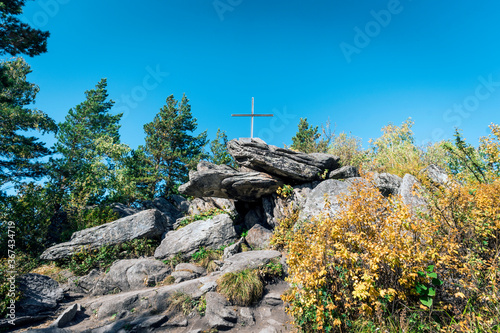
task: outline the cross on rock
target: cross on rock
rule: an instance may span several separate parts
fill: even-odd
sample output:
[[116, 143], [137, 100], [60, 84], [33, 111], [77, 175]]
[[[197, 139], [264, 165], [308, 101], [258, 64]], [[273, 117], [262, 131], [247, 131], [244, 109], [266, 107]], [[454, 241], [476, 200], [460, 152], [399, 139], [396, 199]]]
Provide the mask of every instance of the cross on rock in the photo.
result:
[[251, 138], [253, 138], [254, 121], [254, 117], [273, 117], [273, 114], [254, 114], [254, 97], [252, 97], [252, 105], [251, 114], [233, 114], [230, 116], [237, 117], [251, 117]]

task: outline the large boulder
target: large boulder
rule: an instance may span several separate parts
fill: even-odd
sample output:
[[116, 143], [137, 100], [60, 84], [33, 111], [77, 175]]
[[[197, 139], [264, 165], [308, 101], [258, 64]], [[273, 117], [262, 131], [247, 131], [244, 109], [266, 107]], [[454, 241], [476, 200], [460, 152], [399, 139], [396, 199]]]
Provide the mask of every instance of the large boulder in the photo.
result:
[[168, 232], [155, 252], [155, 258], [160, 259], [170, 258], [178, 254], [184, 257], [188, 257], [202, 247], [216, 249], [231, 242], [236, 240], [238, 236], [235, 230], [232, 219], [226, 214], [216, 215], [213, 219], [195, 221], [177, 230]]
[[72, 236], [70, 241], [58, 244], [45, 250], [40, 257], [42, 260], [56, 260], [69, 257], [78, 252], [83, 248], [90, 249], [94, 249], [99, 248], [105, 245], [113, 245], [140, 238], [155, 238], [159, 239], [165, 232], [171, 229], [175, 220], [156, 209], [150, 209], [109, 223], [75, 232]]
[[349, 193], [351, 185], [356, 181], [362, 181], [358, 178], [350, 178], [345, 181], [341, 181], [333, 179], [329, 179], [322, 182], [310, 191], [299, 215], [299, 221], [307, 220], [321, 213], [325, 210], [325, 199], [329, 200], [329, 213], [333, 216], [339, 211], [340, 207], [338, 199], [340, 195]]
[[206, 161], [201, 161], [197, 167], [197, 171], [190, 172], [189, 177], [189, 181], [179, 187], [179, 192], [184, 195], [198, 197], [214, 197], [239, 200], [252, 202], [257, 200], [264, 195], [275, 192], [283, 183], [280, 179], [261, 172], [239, 172], [228, 166], [224, 165], [215, 165]]
[[266, 144], [265, 142], [256, 138], [251, 139], [234, 139], [228, 142], [227, 147], [229, 152], [235, 159], [239, 165], [258, 171], [265, 172], [271, 175], [284, 179], [288, 182], [307, 182], [315, 180], [320, 180], [326, 170], [331, 171], [339, 167], [339, 158], [329, 154], [317, 153], [307, 154]]
[[30, 316], [34, 316], [47, 311], [52, 311], [56, 309], [59, 303], [64, 297], [63, 290], [61, 289], [56, 281], [47, 276], [31, 273], [20, 276], [18, 282], [19, 290], [23, 297], [16, 306], [18, 312], [17, 315]]
[[103, 279], [98, 282], [92, 293], [94, 295], [103, 295], [116, 290], [122, 291], [137, 290], [156, 285], [164, 280], [170, 273], [170, 268], [160, 261], [148, 258], [142, 258], [138, 259], [130, 259], [117, 261], [110, 267], [109, 272], [105, 275]]

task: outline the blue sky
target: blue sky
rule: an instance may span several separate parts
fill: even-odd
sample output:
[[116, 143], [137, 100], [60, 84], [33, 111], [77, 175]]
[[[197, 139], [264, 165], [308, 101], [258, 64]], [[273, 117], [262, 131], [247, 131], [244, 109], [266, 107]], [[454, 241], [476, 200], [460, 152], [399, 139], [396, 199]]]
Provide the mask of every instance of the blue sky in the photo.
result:
[[36, 107], [46, 112], [58, 122], [63, 121], [68, 110], [84, 100], [84, 91], [93, 88], [101, 78], [107, 78], [110, 98], [117, 102], [113, 112], [124, 112], [121, 131], [122, 141], [134, 148], [144, 143], [143, 125], [152, 120], [171, 93], [179, 100], [184, 92], [189, 99], [200, 130], [208, 130], [209, 139], [213, 139], [218, 127], [225, 131], [230, 139], [249, 136], [251, 120], [231, 117], [232, 113], [250, 113], [251, 97], [255, 97], [255, 113], [275, 113], [275, 118], [258, 118], [255, 122], [255, 135], [274, 145], [290, 144], [300, 118], [307, 117], [310, 124], [319, 125], [330, 119], [337, 133], [345, 131], [362, 138], [366, 148], [368, 139], [379, 137], [381, 128], [388, 123], [400, 124], [410, 116], [415, 122], [414, 130], [417, 143], [451, 138], [456, 126], [462, 129], [467, 139], [473, 143], [488, 133], [487, 127], [491, 122], [500, 123], [500, 1], [437, 1], [424, 0], [346, 1], [178, 0], [115, 1], [39, 0], [28, 2], [22, 18], [33, 26], [50, 31], [47, 54], [27, 59], [33, 70], [28, 79], [40, 86]]

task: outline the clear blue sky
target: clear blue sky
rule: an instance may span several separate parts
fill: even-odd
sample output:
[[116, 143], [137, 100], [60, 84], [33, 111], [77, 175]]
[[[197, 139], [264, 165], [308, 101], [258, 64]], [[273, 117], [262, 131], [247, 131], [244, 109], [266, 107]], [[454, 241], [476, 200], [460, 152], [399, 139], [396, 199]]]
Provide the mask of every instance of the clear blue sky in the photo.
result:
[[218, 127], [225, 131], [230, 139], [250, 136], [250, 119], [231, 118], [231, 113], [250, 113], [251, 97], [255, 97], [255, 112], [260, 113], [275, 113], [276, 117], [255, 119], [255, 135], [274, 145], [290, 144], [300, 118], [305, 116], [312, 125], [319, 125], [330, 119], [336, 126], [336, 132], [346, 131], [363, 138], [365, 146], [368, 139], [380, 136], [382, 126], [390, 122], [398, 125], [410, 116], [415, 122], [414, 129], [417, 142], [434, 141], [452, 137], [455, 126], [462, 128], [466, 138], [476, 144], [479, 137], [487, 134], [487, 125], [500, 122], [500, 1], [475, 1], [385, 0], [359, 1], [165, 0], [128, 1], [106, 0], [38, 0], [27, 3], [23, 16], [27, 22], [51, 33], [46, 54], [27, 59], [33, 70], [28, 79], [40, 86], [36, 107], [46, 112], [58, 122], [63, 121], [68, 110], [84, 100], [84, 91], [93, 88], [101, 78], [107, 78], [110, 97], [116, 101], [115, 112], [125, 112], [121, 128], [122, 141], [134, 148], [144, 142], [143, 125], [152, 120], [171, 93], [179, 100], [184, 92], [189, 99], [200, 130], [208, 130], [209, 138], [213, 140]]

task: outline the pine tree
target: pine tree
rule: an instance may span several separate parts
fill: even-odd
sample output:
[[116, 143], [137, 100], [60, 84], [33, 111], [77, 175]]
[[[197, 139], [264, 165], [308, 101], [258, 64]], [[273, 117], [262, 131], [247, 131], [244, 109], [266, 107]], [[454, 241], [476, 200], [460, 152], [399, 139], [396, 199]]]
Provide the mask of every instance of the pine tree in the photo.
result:
[[188, 180], [188, 171], [195, 168], [198, 162], [207, 155], [204, 152], [204, 147], [207, 143], [207, 136], [206, 131], [196, 136], [192, 134], [197, 129], [197, 124], [196, 119], [192, 117], [189, 101], [184, 94], [180, 103], [171, 94], [166, 101], [166, 105], [162, 107], [152, 122], [143, 126], [146, 134], [146, 143], [144, 148], [146, 155], [153, 163], [153, 175], [154, 179], [151, 183], [150, 188], [155, 194], [165, 196], [176, 192], [177, 187]]
[[313, 153], [318, 152], [325, 153], [327, 152], [329, 143], [333, 135], [326, 132], [329, 130], [329, 124], [328, 122], [326, 128], [323, 128], [323, 133], [325, 137], [318, 142], [317, 140], [321, 138], [322, 136], [318, 129], [318, 126], [314, 127], [307, 122], [307, 118], [301, 118], [298, 127], [298, 131], [292, 139], [292, 143], [291, 148], [297, 151], [308, 153]]
[[216, 135], [216, 139], [210, 143], [211, 154], [210, 159], [211, 162], [217, 165], [221, 165], [223, 164], [228, 165], [234, 168], [237, 167], [234, 158], [228, 153], [227, 146], [228, 139], [226, 133], [219, 128]]
[[26, 77], [31, 71], [30, 67], [21, 57], [14, 60], [0, 62], [0, 187], [8, 182], [17, 182], [26, 177], [38, 178], [44, 175], [44, 164], [39, 159], [52, 153], [37, 137], [29, 137], [19, 133], [20, 131], [37, 130], [42, 133], [57, 132], [57, 127], [54, 121], [46, 114], [39, 110], [27, 107], [34, 102], [39, 89], [37, 85], [27, 82]]
[[96, 88], [85, 92], [86, 100], [69, 111], [64, 122], [59, 125], [60, 130], [57, 135], [56, 151], [63, 157], [53, 161], [53, 177], [69, 201], [70, 205], [81, 210], [85, 205], [102, 203], [106, 198], [112, 197], [120, 184], [119, 173], [122, 167], [122, 161], [130, 150], [126, 145], [120, 144], [119, 124], [122, 114], [113, 115], [109, 112], [114, 102], [108, 99], [106, 79], [102, 79], [96, 86]]
[[38, 55], [47, 51], [47, 39], [50, 35], [49, 32], [44, 32], [38, 29], [31, 28], [28, 24], [22, 22], [15, 16], [22, 13], [22, 8], [25, 4], [26, 0], [4, 0], [0, 2], [0, 55], [8, 54], [15, 55], [22, 53], [32, 56]]

